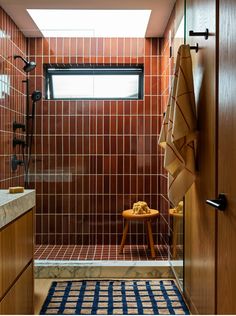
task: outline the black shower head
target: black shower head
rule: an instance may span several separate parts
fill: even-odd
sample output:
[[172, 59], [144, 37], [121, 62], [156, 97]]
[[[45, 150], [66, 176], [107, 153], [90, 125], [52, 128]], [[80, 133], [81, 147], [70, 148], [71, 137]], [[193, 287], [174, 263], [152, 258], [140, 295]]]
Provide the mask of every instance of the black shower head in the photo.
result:
[[31, 61], [27, 63], [23, 68], [25, 72], [29, 72], [33, 70], [36, 66], [36, 63], [33, 61]]
[[36, 66], [36, 63], [33, 61], [28, 61], [21, 56], [19, 55], [14, 55], [14, 59], [20, 58], [20, 59], [24, 61], [25, 65], [23, 68], [25, 72], [29, 72], [33, 70]]
[[39, 101], [42, 97], [42, 95], [41, 91], [37, 90], [33, 91], [33, 92], [31, 96], [32, 101], [35, 102]]

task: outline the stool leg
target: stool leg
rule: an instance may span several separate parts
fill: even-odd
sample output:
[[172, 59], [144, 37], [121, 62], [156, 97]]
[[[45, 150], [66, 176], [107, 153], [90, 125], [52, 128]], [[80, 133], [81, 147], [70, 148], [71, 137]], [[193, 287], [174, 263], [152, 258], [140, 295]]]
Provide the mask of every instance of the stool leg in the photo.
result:
[[150, 246], [149, 236], [147, 222], [146, 223], [146, 234], [147, 248], [150, 250], [151, 249]]
[[154, 258], [155, 258], [156, 255], [155, 254], [154, 244], [152, 232], [151, 221], [147, 221], [148, 235], [150, 244], [151, 252], [151, 257]]
[[178, 220], [177, 218], [173, 218], [173, 259], [176, 259], [177, 251], [177, 246], [178, 230]]
[[122, 239], [120, 247], [119, 253], [122, 253], [123, 251], [124, 246], [125, 244], [127, 233], [128, 233], [129, 223], [130, 222], [126, 221], [125, 226], [123, 233]]

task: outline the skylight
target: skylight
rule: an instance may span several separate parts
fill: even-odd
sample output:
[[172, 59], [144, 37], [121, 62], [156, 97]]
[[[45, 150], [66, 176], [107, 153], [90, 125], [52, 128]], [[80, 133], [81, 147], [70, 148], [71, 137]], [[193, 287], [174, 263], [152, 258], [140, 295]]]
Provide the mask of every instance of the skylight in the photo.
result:
[[144, 38], [150, 17], [151, 10], [69, 10], [37, 9], [26, 9], [44, 37], [140, 37]]

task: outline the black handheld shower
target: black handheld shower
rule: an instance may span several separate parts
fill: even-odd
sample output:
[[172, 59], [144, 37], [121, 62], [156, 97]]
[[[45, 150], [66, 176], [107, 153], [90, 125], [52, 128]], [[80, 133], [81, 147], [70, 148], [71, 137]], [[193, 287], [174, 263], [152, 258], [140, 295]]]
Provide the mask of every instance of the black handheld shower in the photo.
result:
[[[32, 104], [32, 111], [30, 116], [28, 112], [27, 114], [28, 120], [27, 126], [28, 126], [27, 131], [31, 130], [28, 136], [27, 134], [28, 144], [28, 159], [25, 170], [25, 182], [27, 187], [28, 187], [29, 181], [28, 177], [32, 151], [32, 146], [34, 130], [34, 126], [35, 110], [35, 106], [36, 102], [40, 101], [42, 97], [42, 92], [38, 90], [34, 90], [36, 91], [33, 91], [31, 96]], [[29, 125], [29, 119], [31, 119], [31, 129], [29, 128], [28, 123]]]
[[33, 91], [31, 96], [32, 102], [32, 111], [30, 116], [28, 113], [28, 117], [31, 118], [31, 126], [30, 141], [29, 146], [29, 148], [31, 152], [31, 147], [33, 134], [34, 130], [33, 131], [34, 125], [35, 110], [35, 106], [36, 102], [40, 101], [42, 97], [42, 92], [38, 90], [34, 90], [36, 91]]
[[42, 96], [42, 95], [41, 91], [37, 90], [33, 91], [31, 98], [33, 102], [36, 102], [40, 100]]
[[25, 66], [23, 68], [26, 73], [27, 71], [27, 73], [31, 71], [36, 67], [36, 63], [33, 61], [28, 61], [21, 56], [19, 55], [14, 55], [14, 59], [20, 58], [25, 64]]
[[[34, 121], [35, 109], [35, 104], [36, 102], [41, 100], [42, 96], [42, 95], [41, 91], [37, 90], [33, 91], [33, 92], [31, 96], [32, 102], [33, 100], [32, 107], [32, 112], [31, 117]], [[33, 122], [32, 123], [33, 125]]]

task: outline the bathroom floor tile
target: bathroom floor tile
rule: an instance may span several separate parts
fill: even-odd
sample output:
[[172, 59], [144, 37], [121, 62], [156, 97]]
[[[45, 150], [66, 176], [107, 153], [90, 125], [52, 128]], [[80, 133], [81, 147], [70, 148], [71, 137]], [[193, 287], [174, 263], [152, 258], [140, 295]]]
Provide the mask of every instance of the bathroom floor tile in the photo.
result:
[[166, 246], [162, 245], [158, 245], [155, 247], [156, 253], [156, 258], [152, 259], [150, 255], [150, 251], [146, 245], [126, 245], [124, 249], [123, 254], [119, 254], [119, 245], [55, 245], [35, 245], [35, 254], [34, 258], [38, 260], [133, 260], [137, 261], [160, 260], [168, 260], [168, 250]]

